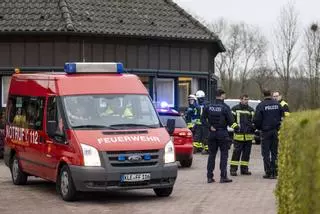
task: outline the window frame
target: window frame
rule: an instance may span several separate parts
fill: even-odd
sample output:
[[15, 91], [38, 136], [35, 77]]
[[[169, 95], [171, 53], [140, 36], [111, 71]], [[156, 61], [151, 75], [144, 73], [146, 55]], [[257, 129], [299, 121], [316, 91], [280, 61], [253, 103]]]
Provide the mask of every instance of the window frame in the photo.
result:
[[[178, 85], [179, 95], [178, 106], [181, 108], [187, 108], [189, 104], [188, 103], [188, 97], [191, 93], [192, 89], [192, 83], [194, 80], [193, 78], [183, 77], [179, 77], [178, 80]], [[182, 90], [183, 90], [186, 89], [186, 95], [185, 97], [181, 96]], [[186, 103], [183, 103], [184, 102]]]
[[[41, 119], [41, 123], [38, 129], [36, 126], [30, 127], [30, 125], [28, 122], [28, 129], [38, 131], [43, 131], [44, 129], [44, 118], [45, 120], [44, 113], [45, 109], [46, 97], [44, 96], [34, 96], [16, 95], [8, 95], [8, 100], [12, 98], [15, 100], [15, 104], [16, 106], [17, 98], [20, 97], [22, 98], [22, 102], [27, 102], [27, 106], [30, 103], [32, 98], [36, 98], [37, 102], [38, 101], [42, 100], [42, 110], [39, 116]], [[16, 126], [12, 123], [14, 122], [15, 115], [16, 117], [17, 107], [13, 105], [12, 104], [11, 109], [8, 109], [6, 117], [6, 124]], [[26, 118], [28, 118], [28, 109], [27, 111], [28, 106], [23, 107], [23, 106], [20, 108], [24, 109]], [[13, 117], [12, 119], [11, 117], [13, 109], [15, 110], [15, 112]], [[36, 109], [39, 111], [41, 108]], [[39, 112], [35, 112], [36, 115]], [[22, 128], [24, 127], [20, 127], [18, 128]]]
[[171, 78], [154, 78], [153, 89], [153, 95], [154, 101], [161, 102], [162, 100], [159, 101], [158, 99], [158, 95], [156, 98], [156, 92], [159, 82], [168, 82], [172, 83], [172, 94], [171, 92], [172, 103], [170, 103], [168, 102], [169, 107], [174, 107], [175, 105], [175, 79]]
[[[110, 94], [78, 94], [62, 96], [59, 96], [59, 103], [62, 112], [62, 116], [64, 121], [64, 125], [65, 129], [67, 126], [69, 129], [73, 129], [73, 127], [68, 117], [67, 112], [66, 106], [64, 105], [65, 99], [66, 97], [70, 97], [87, 96], [99, 95], [106, 96], [127, 96], [125, 95], [131, 96], [135, 95], [136, 96], [140, 96], [144, 97], [145, 101], [148, 101], [150, 104], [148, 111], [152, 112], [150, 111], [154, 112], [155, 120], [156, 118], [159, 126], [159, 127], [163, 127], [155, 107], [152, 102], [152, 100], [149, 94], [114, 94], [110, 93]], [[134, 104], [136, 103], [138, 99], [133, 97], [129, 99], [132, 100], [134, 105], [132, 109], [134, 114], [139, 115], [144, 115], [144, 112], [139, 112], [138, 109], [142, 110], [142, 109], [137, 107], [138, 104]]]
[[57, 133], [53, 140], [54, 143], [63, 144], [68, 144], [68, 142], [66, 140], [66, 129], [68, 129], [68, 124], [67, 124], [64, 112], [64, 110], [61, 103], [61, 96], [52, 95], [48, 95], [50, 96], [47, 96], [46, 109], [46, 119], [45, 124], [46, 122], [46, 128], [45, 132], [48, 136], [48, 121], [49, 116], [48, 112], [49, 108], [49, 104], [50, 98], [56, 98], [56, 105], [58, 117], [57, 118], [57, 126], [59, 126], [59, 120], [61, 117], [63, 127], [61, 131], [61, 133]]

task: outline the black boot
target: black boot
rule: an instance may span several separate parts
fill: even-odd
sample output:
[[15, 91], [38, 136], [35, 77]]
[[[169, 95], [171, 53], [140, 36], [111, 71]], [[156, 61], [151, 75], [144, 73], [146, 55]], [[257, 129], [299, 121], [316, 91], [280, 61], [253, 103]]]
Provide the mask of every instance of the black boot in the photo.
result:
[[246, 170], [241, 170], [241, 175], [252, 175], [252, 174], [248, 169]]
[[271, 179], [271, 174], [267, 173], [264, 175], [263, 174], [263, 178], [266, 179]]
[[232, 182], [232, 179], [230, 179], [227, 177], [223, 178], [221, 178], [220, 181], [220, 183], [228, 183]]
[[238, 166], [234, 165], [230, 165], [230, 175], [233, 176], [237, 176], [237, 172]]
[[270, 177], [272, 179], [277, 179], [277, 173], [275, 172], [273, 172]]
[[207, 183], [212, 183], [216, 181], [212, 178], [208, 178], [207, 181]]
[[208, 145], [204, 144], [203, 145], [201, 153], [202, 155], [206, 155], [209, 154], [208, 147]]
[[206, 155], [210, 153], [204, 149], [202, 149], [201, 154], [204, 155]]
[[251, 175], [252, 174], [249, 170], [248, 166], [241, 166], [240, 169], [241, 175]]
[[237, 176], [237, 171], [233, 170], [230, 170], [230, 175], [233, 176]]

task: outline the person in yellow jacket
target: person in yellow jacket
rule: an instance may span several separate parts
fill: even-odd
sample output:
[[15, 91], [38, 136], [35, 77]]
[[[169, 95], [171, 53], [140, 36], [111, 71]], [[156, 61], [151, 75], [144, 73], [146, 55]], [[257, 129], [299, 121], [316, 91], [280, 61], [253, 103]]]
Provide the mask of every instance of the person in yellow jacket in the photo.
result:
[[17, 127], [26, 128], [28, 127], [26, 119], [26, 115], [23, 113], [21, 108], [18, 108], [18, 109], [13, 121], [13, 125]]
[[280, 104], [284, 112], [285, 117], [289, 116], [290, 114], [289, 106], [287, 102], [284, 100], [283, 100], [282, 96], [279, 91], [274, 91], [273, 94], [273, 99], [277, 100]]
[[[254, 138], [254, 131], [255, 131], [253, 123], [254, 113], [254, 109], [248, 105], [249, 98], [248, 95], [242, 95], [240, 98], [240, 103], [232, 108], [232, 113], [234, 117], [236, 124], [231, 127], [234, 129], [234, 149], [232, 157], [230, 164], [230, 176], [237, 176], [238, 165], [240, 165], [240, 173], [243, 175], [252, 175], [248, 168], [249, 164], [250, 156], [251, 152], [252, 142]], [[240, 160], [241, 157], [241, 162]]]
[[133, 111], [132, 104], [127, 104], [124, 109], [122, 112], [122, 110], [121, 103], [119, 99], [115, 99], [111, 101], [106, 110], [103, 114], [105, 116], [120, 116], [124, 118], [132, 119], [134, 116]]

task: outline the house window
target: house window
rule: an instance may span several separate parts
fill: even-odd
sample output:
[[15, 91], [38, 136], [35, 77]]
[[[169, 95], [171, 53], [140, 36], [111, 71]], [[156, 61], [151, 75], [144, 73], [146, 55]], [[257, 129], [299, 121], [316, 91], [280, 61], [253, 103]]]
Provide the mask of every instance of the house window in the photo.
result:
[[8, 92], [11, 79], [11, 76], [2, 76], [2, 107], [6, 107], [8, 96]]
[[192, 78], [184, 77], [179, 77], [179, 107], [186, 108], [184, 107], [188, 107], [188, 97], [191, 93], [191, 88]]
[[154, 102], [160, 102], [164, 101], [168, 103], [170, 107], [174, 107], [174, 79], [168, 78], [155, 78], [154, 81]]

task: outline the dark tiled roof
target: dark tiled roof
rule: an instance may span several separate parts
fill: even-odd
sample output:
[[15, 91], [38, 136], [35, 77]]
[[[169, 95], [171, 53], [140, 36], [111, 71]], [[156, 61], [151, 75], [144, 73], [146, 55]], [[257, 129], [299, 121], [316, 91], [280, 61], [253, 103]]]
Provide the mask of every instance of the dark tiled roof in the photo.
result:
[[171, 0], [1, 0], [0, 5], [0, 32], [67, 32], [114, 35], [133, 36], [142, 36], [168, 38], [190, 39], [203, 40], [219, 40], [216, 36]]

